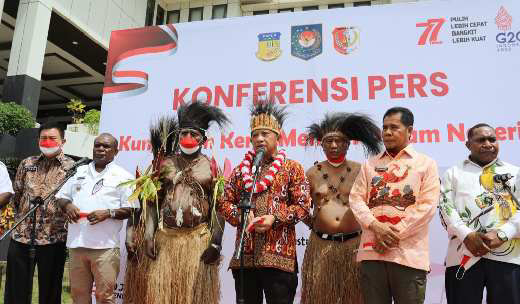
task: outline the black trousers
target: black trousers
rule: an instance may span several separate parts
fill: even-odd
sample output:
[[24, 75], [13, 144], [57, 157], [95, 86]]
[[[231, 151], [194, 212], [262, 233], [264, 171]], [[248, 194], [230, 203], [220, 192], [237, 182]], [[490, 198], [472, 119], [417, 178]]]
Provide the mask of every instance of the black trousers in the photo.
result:
[[496, 261], [482, 258], [474, 265], [466, 271], [462, 279], [458, 280], [455, 276], [459, 266], [454, 266], [446, 268], [445, 277], [445, 281], [447, 301], [450, 304], [465, 304], [482, 303], [484, 287], [488, 295], [486, 300], [488, 304], [520, 304], [520, 265]]
[[36, 246], [35, 266], [30, 264], [29, 251], [30, 246], [26, 244], [21, 243], [11, 240], [8, 251], [4, 300], [4, 304], [30, 304], [31, 300], [33, 277], [36, 264], [38, 268], [39, 304], [61, 304], [62, 281], [66, 256], [66, 248], [64, 242], [48, 245]]
[[[293, 303], [298, 281], [297, 272], [292, 273], [272, 268], [246, 268], [244, 271], [244, 284], [245, 288], [244, 292], [245, 304], [263, 304], [263, 292], [265, 295], [267, 304], [291, 304]], [[237, 304], [241, 286], [240, 279], [240, 270], [234, 269], [232, 272], [235, 283], [235, 287]]]

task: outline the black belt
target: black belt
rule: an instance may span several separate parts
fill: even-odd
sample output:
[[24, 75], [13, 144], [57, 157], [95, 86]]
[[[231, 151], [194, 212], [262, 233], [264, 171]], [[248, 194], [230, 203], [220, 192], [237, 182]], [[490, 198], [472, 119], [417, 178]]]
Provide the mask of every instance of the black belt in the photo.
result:
[[335, 241], [339, 242], [343, 242], [361, 235], [361, 230], [349, 233], [343, 233], [327, 234], [315, 231], [316, 235], [322, 239], [327, 240]]

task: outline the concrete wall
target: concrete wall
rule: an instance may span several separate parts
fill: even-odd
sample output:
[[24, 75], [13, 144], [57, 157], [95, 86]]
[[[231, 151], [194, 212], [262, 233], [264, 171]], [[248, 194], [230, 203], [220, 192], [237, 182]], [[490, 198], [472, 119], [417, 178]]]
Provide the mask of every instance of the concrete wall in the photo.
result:
[[[50, 6], [58, 13], [67, 19], [101, 45], [108, 49], [109, 40], [111, 31], [121, 29], [141, 27], [145, 25], [146, 8], [147, 0], [38, 0], [46, 3]], [[33, 0], [22, 0], [22, 2], [27, 1], [35, 1]]]

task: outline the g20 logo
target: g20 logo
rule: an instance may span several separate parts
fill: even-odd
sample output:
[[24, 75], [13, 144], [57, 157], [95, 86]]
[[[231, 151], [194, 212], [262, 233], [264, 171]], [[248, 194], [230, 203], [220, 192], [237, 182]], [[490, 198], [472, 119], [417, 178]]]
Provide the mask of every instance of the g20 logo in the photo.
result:
[[496, 35], [496, 39], [497, 43], [516, 43], [520, 42], [520, 31], [519, 31], [515, 33], [513, 32], [501, 32]]

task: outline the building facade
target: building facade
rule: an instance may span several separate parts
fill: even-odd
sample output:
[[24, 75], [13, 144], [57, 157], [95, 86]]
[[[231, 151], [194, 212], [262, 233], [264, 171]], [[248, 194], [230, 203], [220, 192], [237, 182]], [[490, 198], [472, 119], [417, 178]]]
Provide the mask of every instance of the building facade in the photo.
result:
[[368, 1], [346, 0], [140, 0], [0, 0], [0, 10], [3, 11], [0, 26], [0, 88], [1, 100], [5, 102], [12, 101], [26, 106], [40, 123], [51, 121], [70, 122], [71, 114], [67, 112], [66, 104], [71, 99], [80, 99], [87, 105], [87, 109], [100, 108], [107, 53], [111, 32], [116, 30], [171, 23], [176, 23], [265, 14], [284, 13], [312, 10], [377, 5], [401, 2], [414, 2], [414, 0], [378, 0]]

